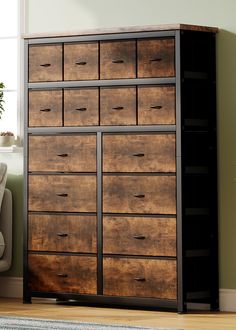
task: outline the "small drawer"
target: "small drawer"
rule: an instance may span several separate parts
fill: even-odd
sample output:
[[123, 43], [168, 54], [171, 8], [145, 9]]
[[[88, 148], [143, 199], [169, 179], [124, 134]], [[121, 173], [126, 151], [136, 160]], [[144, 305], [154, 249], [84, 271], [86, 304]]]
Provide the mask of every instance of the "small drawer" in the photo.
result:
[[103, 216], [103, 254], [118, 254], [135, 255], [158, 256], [176, 256], [176, 219], [174, 218], [129, 217]]
[[126, 175], [122, 176], [109, 175], [103, 177], [103, 213], [135, 213], [166, 214], [176, 214], [176, 176], [130, 176]]
[[29, 275], [29, 286], [31, 291], [44, 292], [76, 293], [83, 294], [97, 294], [97, 266], [96, 257], [78, 256], [71, 256], [51, 255], [29, 254], [28, 259]]
[[29, 127], [40, 127], [62, 126], [62, 90], [29, 90], [29, 100], [28, 113]]
[[57, 172], [96, 172], [96, 135], [82, 135], [68, 136], [61, 135], [55, 136], [29, 136], [29, 171], [31, 172], [36, 171]]
[[177, 299], [177, 281], [176, 260], [160, 260], [146, 259], [112, 258], [103, 258], [103, 272], [104, 276], [103, 285], [105, 295], [114, 296], [141, 297], [146, 297], [164, 299]]
[[173, 38], [163, 39], [142, 39], [138, 40], [137, 44], [138, 64], [138, 78], [157, 77], [175, 77], [175, 43]]
[[107, 172], [176, 172], [175, 147], [175, 134], [138, 134], [140, 135], [132, 134], [104, 134], [103, 139], [103, 171]]
[[28, 77], [29, 82], [41, 82], [46, 81], [44, 82], [55, 81], [62, 81], [62, 44], [52, 44], [50, 45], [30, 45], [29, 48], [29, 79]]
[[87, 176], [83, 175], [29, 175], [29, 194], [28, 203], [29, 211], [47, 211], [70, 212], [96, 212], [96, 175], [91, 175]]
[[138, 125], [173, 125], [176, 123], [175, 100], [175, 86], [156, 86], [154, 87], [138, 87]]
[[99, 93], [98, 88], [92, 88], [88, 89], [64, 89], [64, 126], [90, 126], [99, 124]]
[[108, 79], [131, 78], [136, 78], [136, 42], [132, 40], [133, 41], [105, 41], [100, 43], [100, 79]]
[[64, 80], [94, 80], [98, 79], [98, 45], [97, 41], [92, 43], [79, 43], [65, 44], [64, 49]]
[[100, 125], [136, 125], [136, 87], [122, 87], [120, 88], [101, 88], [100, 93]]
[[96, 244], [96, 216], [59, 215], [61, 214], [54, 215], [38, 214], [29, 214], [28, 219], [28, 249], [32, 251], [68, 252], [85, 253], [96, 253], [97, 249]]

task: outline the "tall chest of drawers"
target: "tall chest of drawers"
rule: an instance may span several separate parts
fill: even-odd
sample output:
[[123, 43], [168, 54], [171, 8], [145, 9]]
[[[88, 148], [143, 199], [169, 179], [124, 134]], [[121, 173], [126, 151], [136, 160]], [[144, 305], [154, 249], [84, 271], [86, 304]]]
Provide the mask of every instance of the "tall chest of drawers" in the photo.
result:
[[218, 310], [217, 198], [215, 60], [215, 44], [216, 28], [181, 25], [171, 25], [111, 30], [89, 31], [63, 36], [25, 36], [25, 154], [24, 301], [29, 303], [32, 297], [56, 298], [63, 301], [74, 300], [78, 302], [128, 306], [175, 309], [181, 312], [198, 303], [208, 306], [213, 310]]

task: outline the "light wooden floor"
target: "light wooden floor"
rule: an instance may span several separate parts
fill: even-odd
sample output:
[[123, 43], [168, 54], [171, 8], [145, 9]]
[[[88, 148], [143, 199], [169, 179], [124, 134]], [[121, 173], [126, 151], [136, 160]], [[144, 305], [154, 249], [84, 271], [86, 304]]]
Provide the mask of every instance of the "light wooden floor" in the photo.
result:
[[197, 312], [180, 315], [174, 312], [163, 312], [151, 311], [133, 310], [106, 308], [88, 307], [61, 305], [56, 304], [54, 300], [44, 299], [33, 299], [33, 304], [23, 304], [20, 299], [14, 299], [0, 298], [0, 316], [10, 316], [33, 317], [52, 319], [72, 320], [88, 322], [122, 324], [126, 325], [164, 327], [173, 327], [186, 330], [236, 330], [236, 313], [201, 313]]

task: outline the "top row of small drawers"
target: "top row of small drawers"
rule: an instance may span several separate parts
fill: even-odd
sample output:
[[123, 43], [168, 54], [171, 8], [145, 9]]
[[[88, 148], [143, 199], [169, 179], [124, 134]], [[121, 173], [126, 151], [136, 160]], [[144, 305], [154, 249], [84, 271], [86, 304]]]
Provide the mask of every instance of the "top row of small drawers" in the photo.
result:
[[112, 41], [90, 42], [82, 42], [70, 43], [29, 45], [29, 82], [71, 81], [82, 80], [142, 78], [167, 77], [171, 77], [175, 76], [175, 50], [173, 38], [159, 38], [155, 39], [126, 40]]

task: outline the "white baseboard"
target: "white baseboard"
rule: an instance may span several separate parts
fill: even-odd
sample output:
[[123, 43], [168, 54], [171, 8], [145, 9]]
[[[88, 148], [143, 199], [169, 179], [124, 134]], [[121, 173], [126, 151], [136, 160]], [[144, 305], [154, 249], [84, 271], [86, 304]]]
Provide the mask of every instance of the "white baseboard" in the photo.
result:
[[[22, 298], [23, 296], [23, 278], [21, 277], [0, 277], [0, 297], [17, 298]], [[236, 289], [220, 289], [219, 291], [220, 303], [220, 311], [229, 312], [236, 312]]]
[[0, 277], [0, 297], [17, 298], [22, 298], [23, 296], [23, 278], [21, 277], [2, 277], [4, 276]]

